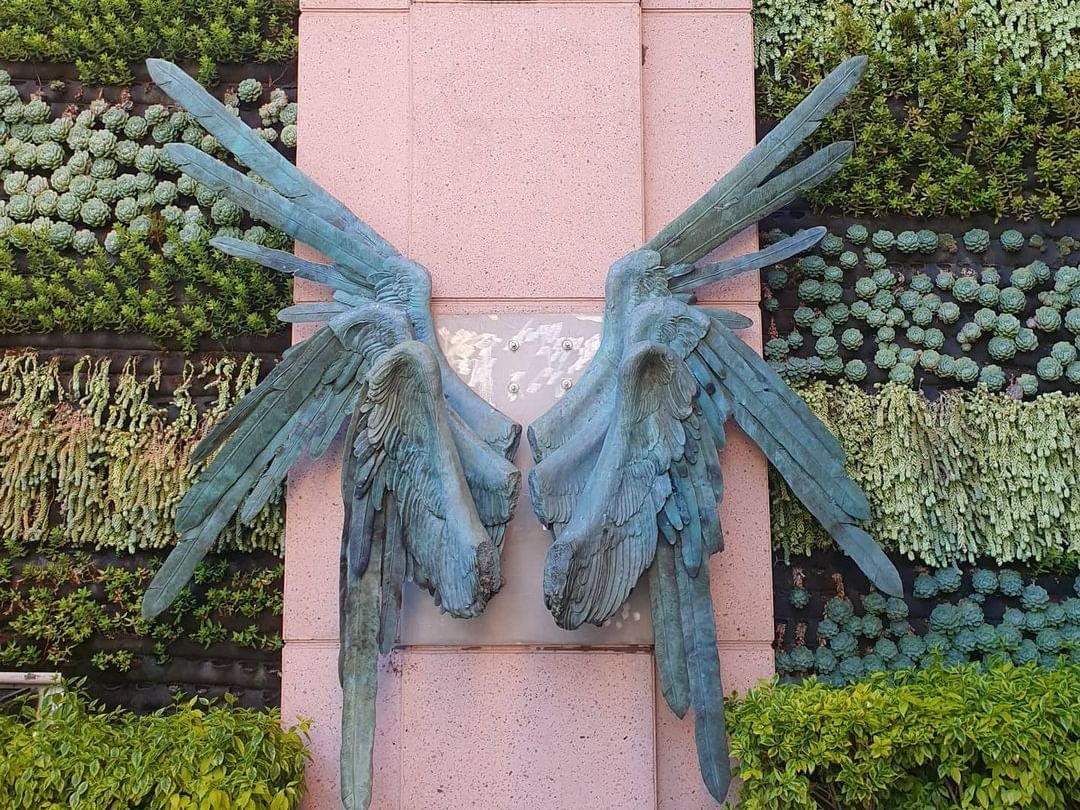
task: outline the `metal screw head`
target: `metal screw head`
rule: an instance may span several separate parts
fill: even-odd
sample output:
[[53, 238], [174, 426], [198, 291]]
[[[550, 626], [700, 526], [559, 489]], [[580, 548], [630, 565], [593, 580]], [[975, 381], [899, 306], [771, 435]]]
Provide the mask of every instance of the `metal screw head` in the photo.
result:
[[561, 381], [561, 386], [564, 390], [568, 390], [573, 386], [573, 382], [570, 378], [566, 378]]
[[566, 351], [571, 351], [574, 347], [573, 341], [568, 338], [562, 341], [562, 348]]
[[515, 352], [519, 350], [520, 346], [520, 342], [516, 339], [512, 339], [508, 341], [508, 347], [511, 352]]
[[510, 394], [515, 394], [519, 393], [520, 389], [519, 384], [515, 382], [508, 385], [508, 390]]

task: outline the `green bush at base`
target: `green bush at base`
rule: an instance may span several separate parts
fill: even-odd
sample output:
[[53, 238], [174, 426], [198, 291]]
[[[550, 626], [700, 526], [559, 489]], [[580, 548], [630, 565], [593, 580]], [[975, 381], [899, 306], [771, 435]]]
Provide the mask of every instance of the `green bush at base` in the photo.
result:
[[22, 717], [0, 714], [0, 809], [5, 810], [206, 810], [290, 810], [298, 805], [304, 790], [304, 768], [308, 756], [303, 737], [304, 729], [282, 730], [279, 713], [212, 705], [198, 698], [145, 717], [122, 711], [104, 712], [75, 691], [55, 699], [37, 719], [29, 707]]
[[728, 704], [732, 754], [740, 761], [739, 775], [743, 782], [740, 808], [747, 810], [784, 810], [825, 808], [871, 810], [929, 810], [939, 808], [1041, 808], [1059, 810], [1080, 809], [1080, 667], [1064, 666], [1052, 671], [1007, 665], [984, 671], [974, 666], [881, 674], [839, 690], [810, 679], [798, 686], [765, 685]]

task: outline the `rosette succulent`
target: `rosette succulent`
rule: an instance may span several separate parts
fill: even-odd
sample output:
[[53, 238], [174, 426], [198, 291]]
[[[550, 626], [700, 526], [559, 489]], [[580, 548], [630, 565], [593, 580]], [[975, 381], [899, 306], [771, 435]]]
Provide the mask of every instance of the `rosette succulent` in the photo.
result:
[[108, 205], [98, 198], [91, 198], [81, 205], [80, 216], [83, 222], [92, 228], [100, 228], [105, 226], [109, 221], [112, 213]]
[[962, 239], [964, 246], [969, 252], [976, 253], [982, 253], [988, 249], [990, 242], [990, 235], [986, 230], [978, 228], [973, 228], [964, 233]]
[[871, 238], [871, 244], [877, 251], [884, 252], [892, 248], [895, 242], [895, 235], [890, 231], [882, 229], [875, 232]]
[[917, 576], [914, 582], [913, 590], [913, 594], [916, 598], [923, 599], [932, 599], [939, 593], [939, 585], [937, 579], [933, 576], [926, 573], [922, 573]]

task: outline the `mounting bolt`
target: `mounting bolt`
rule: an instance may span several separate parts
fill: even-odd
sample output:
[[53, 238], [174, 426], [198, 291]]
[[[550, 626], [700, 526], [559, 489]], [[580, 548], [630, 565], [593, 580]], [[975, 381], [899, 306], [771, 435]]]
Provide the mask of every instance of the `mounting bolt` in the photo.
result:
[[564, 390], [568, 390], [573, 386], [573, 382], [570, 378], [566, 378], [561, 381], [561, 386]]
[[511, 339], [508, 343], [509, 350], [512, 352], [516, 352], [520, 347], [520, 342], [516, 339]]
[[519, 384], [515, 382], [508, 385], [508, 390], [510, 394], [518, 394], [520, 390]]
[[573, 341], [568, 338], [562, 341], [562, 348], [566, 351], [571, 351], [574, 347]]

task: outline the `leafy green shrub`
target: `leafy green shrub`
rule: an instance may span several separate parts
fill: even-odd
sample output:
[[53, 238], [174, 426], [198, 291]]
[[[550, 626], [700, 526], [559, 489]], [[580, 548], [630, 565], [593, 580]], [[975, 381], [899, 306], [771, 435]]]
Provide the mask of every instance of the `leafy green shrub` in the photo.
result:
[[737, 759], [742, 786], [740, 807], [750, 810], [814, 810], [818, 808], [874, 810], [923, 810], [963, 808], [1074, 810], [1080, 806], [1080, 667], [1072, 666], [1050, 671], [1007, 665], [985, 671], [973, 666], [876, 675], [839, 690], [810, 679], [797, 686], [766, 685], [753, 689], [743, 698], [728, 701], [728, 720], [732, 755]]
[[197, 698], [144, 717], [120, 710], [105, 713], [74, 691], [50, 701], [50, 709], [37, 716], [28, 707], [22, 716], [0, 715], [0, 792], [5, 810], [146, 810], [210, 808], [214, 810], [287, 810], [297, 807], [304, 791], [304, 769], [308, 756], [305, 745], [306, 728], [282, 730], [278, 711], [263, 712], [230, 706], [216, 706]]
[[132, 80], [132, 65], [151, 56], [199, 64], [199, 79], [205, 83], [214, 81], [217, 63], [286, 62], [296, 54], [297, 40], [295, 28], [298, 14], [297, 0], [203, 0], [195, 4], [186, 0], [5, 0], [0, 6], [0, 60], [76, 63], [83, 81], [120, 85]]

